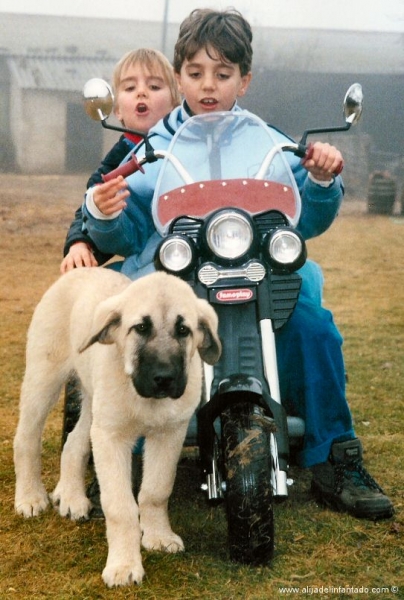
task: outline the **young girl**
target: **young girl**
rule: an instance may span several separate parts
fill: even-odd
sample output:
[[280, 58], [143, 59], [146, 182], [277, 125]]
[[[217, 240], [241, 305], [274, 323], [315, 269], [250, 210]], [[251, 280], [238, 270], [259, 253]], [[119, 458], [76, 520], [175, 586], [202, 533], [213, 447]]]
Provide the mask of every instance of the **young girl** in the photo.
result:
[[[124, 55], [117, 64], [114, 70], [112, 84], [115, 98], [114, 113], [124, 127], [145, 133], [162, 118], [180, 103], [181, 99], [171, 64], [161, 52], [152, 49], [140, 48]], [[127, 155], [143, 138], [125, 133], [108, 153], [97, 170], [87, 182], [87, 188], [94, 186], [93, 196], [95, 202], [107, 201], [120, 193], [123, 200], [129, 195], [122, 178], [118, 177], [106, 183], [102, 183], [102, 176], [116, 168]], [[107, 261], [112, 255], [100, 253], [83, 228], [82, 210], [80, 205], [75, 214], [75, 218], [70, 227], [64, 247], [64, 257], [59, 270], [64, 273], [76, 267], [87, 266], [97, 266]]]
[[[166, 57], [159, 51], [145, 48], [141, 48], [124, 54], [114, 69], [112, 84], [115, 98], [114, 113], [124, 127], [145, 133], [162, 118], [180, 103], [181, 99], [172, 66]], [[87, 189], [92, 188], [92, 194], [95, 201], [107, 202], [118, 194], [124, 199], [129, 195], [122, 177], [117, 177], [104, 184], [101, 176], [117, 168], [127, 155], [143, 138], [132, 134], [124, 133], [103, 160], [96, 172], [92, 174], [87, 183]], [[85, 230], [81, 205], [77, 210], [67, 235], [64, 250], [64, 258], [60, 267], [61, 274], [78, 267], [93, 267], [103, 264], [114, 255], [100, 252]], [[76, 423], [80, 412], [81, 401], [80, 396], [80, 383], [73, 375], [67, 383], [65, 391], [65, 400], [63, 442]], [[98, 481], [95, 476], [87, 492], [93, 504], [92, 518], [102, 518], [103, 514], [100, 506]]]

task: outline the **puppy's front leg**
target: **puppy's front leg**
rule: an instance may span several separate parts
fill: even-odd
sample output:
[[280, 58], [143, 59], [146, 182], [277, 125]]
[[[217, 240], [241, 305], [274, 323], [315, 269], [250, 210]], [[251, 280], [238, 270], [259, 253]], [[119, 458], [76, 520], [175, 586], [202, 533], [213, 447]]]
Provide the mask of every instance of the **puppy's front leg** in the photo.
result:
[[171, 530], [168, 514], [168, 501], [172, 491], [175, 479], [178, 461], [181, 453], [187, 429], [187, 423], [174, 430], [154, 433], [146, 438], [144, 456], [143, 477], [138, 499], [139, 505], [141, 529], [143, 533], [142, 544], [144, 548], [152, 550], [163, 550], [167, 552], [176, 552], [184, 550], [183, 540]]
[[105, 516], [108, 546], [108, 555], [107, 562], [102, 575], [104, 581], [109, 587], [116, 586], [122, 586], [141, 582], [144, 575], [140, 550], [141, 538], [138, 509], [132, 492], [131, 481], [131, 458], [133, 439], [126, 439], [121, 431], [114, 434], [107, 430], [99, 428], [93, 423], [91, 434], [95, 467], [100, 486], [101, 505]]

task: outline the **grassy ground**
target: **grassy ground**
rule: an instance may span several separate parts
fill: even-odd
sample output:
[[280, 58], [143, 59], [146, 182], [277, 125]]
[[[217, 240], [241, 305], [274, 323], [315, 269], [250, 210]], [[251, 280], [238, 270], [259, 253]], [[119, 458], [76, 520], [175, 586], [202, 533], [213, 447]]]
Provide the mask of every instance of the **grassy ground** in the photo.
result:
[[[193, 461], [187, 458], [180, 465], [170, 510], [174, 529], [184, 538], [186, 553], [174, 555], [144, 552], [145, 580], [141, 587], [108, 590], [100, 580], [107, 550], [103, 521], [95, 521], [79, 524], [64, 520], [51, 510], [36, 519], [26, 520], [16, 516], [13, 509], [14, 481], [12, 442], [18, 416], [18, 395], [24, 368], [24, 350], [26, 331], [34, 307], [45, 290], [58, 275], [62, 241], [74, 210], [80, 201], [86, 177], [15, 177], [0, 175], [2, 198], [0, 206], [1, 232], [0, 314], [2, 325], [0, 341], [0, 599], [39, 599], [46, 598], [83, 600], [101, 598], [152, 600], [233, 600], [256, 600], [287, 597], [294, 598], [404, 598], [404, 576], [402, 568], [404, 520], [403, 492], [404, 486], [404, 419], [402, 411], [404, 390], [404, 268], [404, 218], [366, 215], [362, 202], [350, 202], [327, 234], [309, 243], [309, 255], [322, 263], [326, 277], [325, 301], [345, 338], [345, 357], [349, 376], [348, 395], [358, 433], [364, 444], [366, 465], [394, 502], [397, 512], [391, 520], [373, 523], [334, 513], [317, 506], [309, 492], [309, 473], [294, 468], [295, 484], [286, 503], [276, 507], [276, 556], [270, 568], [250, 568], [228, 562], [226, 543], [226, 524], [222, 507], [208, 508], [197, 489], [197, 472]], [[61, 403], [49, 419], [45, 435], [43, 454], [44, 479], [49, 490], [57, 483], [62, 407]]]

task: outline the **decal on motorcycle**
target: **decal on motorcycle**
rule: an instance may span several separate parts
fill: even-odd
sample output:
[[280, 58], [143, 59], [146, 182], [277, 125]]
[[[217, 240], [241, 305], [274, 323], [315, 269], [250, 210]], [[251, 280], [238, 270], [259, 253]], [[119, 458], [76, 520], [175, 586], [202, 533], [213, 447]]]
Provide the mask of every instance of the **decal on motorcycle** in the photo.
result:
[[235, 303], [248, 302], [254, 298], [254, 290], [247, 288], [239, 288], [237, 289], [228, 289], [216, 291], [214, 295], [214, 299], [217, 302]]

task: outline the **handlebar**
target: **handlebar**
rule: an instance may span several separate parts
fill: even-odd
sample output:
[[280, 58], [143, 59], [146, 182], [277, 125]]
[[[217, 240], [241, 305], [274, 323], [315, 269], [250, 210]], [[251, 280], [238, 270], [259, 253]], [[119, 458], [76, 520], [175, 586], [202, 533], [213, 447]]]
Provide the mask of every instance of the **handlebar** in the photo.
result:
[[[93, 78], [86, 83], [83, 90], [83, 94], [85, 101], [85, 108], [90, 117], [100, 122], [104, 128], [122, 132], [135, 134], [144, 140], [146, 151], [145, 157], [139, 161], [133, 154], [129, 161], [103, 177], [104, 182], [120, 175], [127, 177], [139, 170], [144, 172], [141, 165], [147, 162], [153, 162], [159, 158], [159, 151], [154, 152], [147, 134], [139, 131], [111, 125], [106, 121], [112, 109], [113, 103], [113, 96], [111, 88], [103, 79]], [[354, 83], [348, 89], [345, 95], [343, 107], [344, 107], [345, 125], [334, 127], [307, 129], [298, 143], [290, 144], [290, 148], [284, 148], [302, 158], [303, 165], [313, 156], [313, 144], [306, 144], [308, 135], [322, 133], [348, 131], [350, 127], [358, 122], [361, 116], [363, 107], [363, 95], [362, 86], [358, 83]], [[333, 174], [337, 175], [341, 173], [343, 166], [342, 161]]]
[[[306, 162], [312, 158], [314, 151], [314, 145], [311, 143], [309, 143], [306, 148], [305, 153], [302, 159], [301, 164], [304, 166]], [[343, 168], [343, 162], [342, 159], [340, 163], [337, 167], [333, 172], [333, 175], [337, 176], [342, 172]], [[298, 155], [300, 154], [294, 153]], [[301, 145], [300, 143], [299, 146]]]
[[[156, 161], [161, 158], [168, 157], [172, 164], [183, 179], [185, 184], [190, 184], [194, 182], [177, 158], [166, 151], [158, 150], [154, 150], [149, 147], [149, 149], [144, 157], [139, 160], [133, 153], [130, 159], [125, 163], [107, 174], [102, 176], [103, 181], [106, 182], [120, 175], [127, 177], [138, 171], [144, 173], [143, 164]], [[264, 160], [256, 176], [256, 179], [263, 179], [270, 163], [271, 163], [276, 153], [280, 151], [289, 151], [302, 158], [301, 164], [304, 166], [306, 162], [313, 156], [314, 146], [311, 142], [307, 145], [301, 142], [298, 143], [283, 143], [279, 144], [270, 150]], [[340, 165], [334, 170], [333, 175], [337, 176], [343, 171], [343, 162], [341, 161]]]
[[121, 165], [115, 169], [106, 174], [102, 175], [103, 182], [107, 182], [121, 175], [121, 176], [125, 178], [139, 170], [144, 174], [144, 170], [142, 166], [139, 162], [136, 156], [132, 154], [130, 159], [125, 163]]
[[183, 178], [185, 186], [194, 182], [194, 181], [176, 157], [163, 150], [154, 150], [152, 151], [147, 151], [144, 157], [142, 157], [139, 161], [133, 153], [130, 159], [126, 162], [107, 174], [102, 176], [103, 181], [106, 182], [120, 175], [126, 177], [138, 171], [144, 172], [143, 165], [147, 163], [152, 163], [159, 159], [167, 157], [174, 166], [179, 174]]

